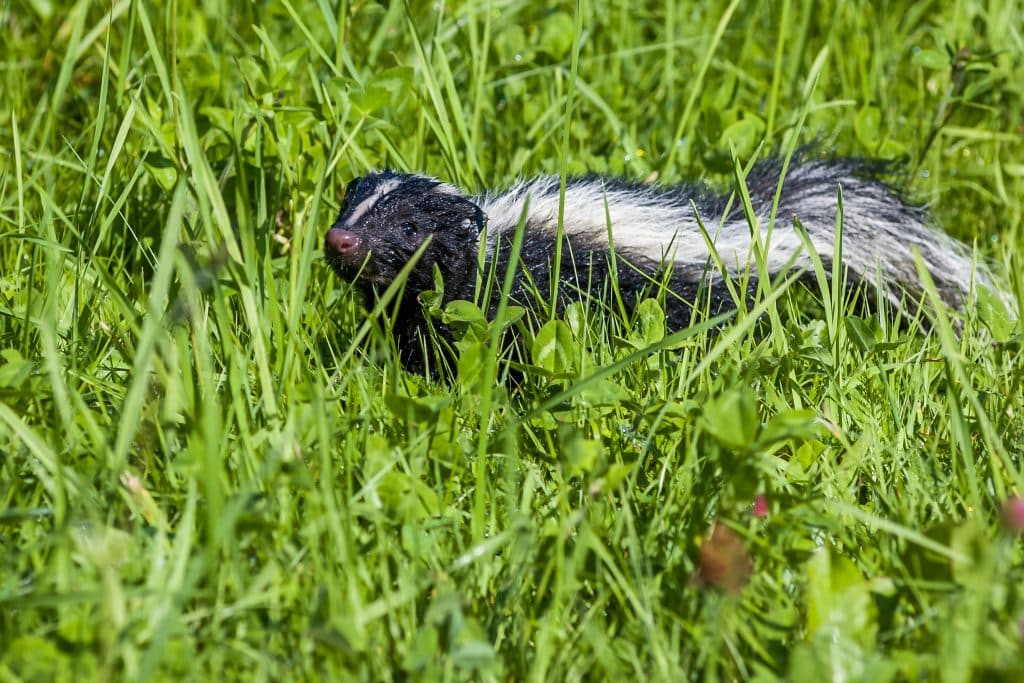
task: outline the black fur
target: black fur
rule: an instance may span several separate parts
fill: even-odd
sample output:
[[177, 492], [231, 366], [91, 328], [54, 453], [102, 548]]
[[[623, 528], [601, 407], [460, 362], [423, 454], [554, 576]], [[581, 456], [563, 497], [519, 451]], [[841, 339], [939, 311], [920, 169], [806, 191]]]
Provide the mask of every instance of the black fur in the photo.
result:
[[[436, 265], [444, 279], [444, 303], [459, 299], [472, 300], [478, 272], [479, 238], [486, 220], [489, 232], [485, 268], [502, 276], [508, 268], [512, 242], [525, 196], [531, 197], [517, 273], [511, 295], [513, 303], [533, 307], [550, 292], [555, 242], [551, 206], [558, 193], [555, 179], [539, 179], [495, 195], [471, 197], [432, 178], [383, 171], [352, 181], [325, 244], [326, 261], [342, 279], [353, 281], [370, 295], [388, 286], [429, 235], [430, 242], [409, 276], [400, 305], [395, 335], [406, 367], [422, 371], [421, 336], [427, 324], [417, 296], [434, 287], [433, 270]], [[606, 224], [595, 203], [606, 201], [634, 220], [635, 225], [614, 225], [617, 283], [627, 307], [666, 282], [666, 312], [669, 329], [681, 329], [692, 322], [694, 304], [715, 313], [735, 305], [702, 244], [695, 250], [693, 241], [699, 233], [690, 203], [713, 235], [720, 219], [723, 227], [717, 243], [734, 250], [750, 237], [741, 203], [735, 200], [725, 216], [729, 199], [696, 183], [660, 189], [623, 181], [587, 177], [567, 181], [565, 227], [559, 286], [563, 301], [607, 292], [611, 251], [601, 237]], [[904, 202], [890, 187], [876, 178], [874, 166], [851, 160], [796, 162], [788, 171], [774, 229], [789, 240], [780, 255], [803, 252], [792, 226], [793, 218], [800, 219], [829, 269], [838, 185], [851, 197], [844, 223], [844, 263], [852, 282], [875, 280], [874, 264], [880, 264], [885, 299], [901, 307], [905, 291], [920, 293], [913, 253], [916, 249], [932, 272], [941, 296], [953, 307], [962, 307], [970, 285], [971, 259], [966, 247], [929, 228], [922, 211]], [[745, 180], [755, 211], [765, 217], [775, 195], [781, 167], [776, 161], [757, 164]], [[649, 253], [618, 246], [624, 230], [636, 229]], [[681, 235], [691, 239], [685, 256], [666, 262], [672, 241]], [[651, 254], [650, 240], [665, 231], [665, 254]], [[494, 311], [500, 286], [494, 286], [495, 296], [486, 304]], [[756, 285], [757, 272], [751, 272], [751, 289]]]
[[[434, 266], [438, 268], [445, 282], [446, 301], [472, 297], [477, 267], [477, 241], [484, 224], [484, 214], [478, 206], [461, 195], [437, 191], [443, 185], [434, 179], [410, 175], [400, 175], [387, 170], [350, 181], [338, 217], [331, 229], [346, 230], [359, 238], [359, 245], [349, 254], [342, 255], [331, 249], [329, 239], [325, 245], [325, 256], [330, 267], [344, 280], [352, 281], [370, 297], [382, 292], [395, 281], [401, 270], [430, 238], [415, 266], [408, 275], [399, 304], [394, 334], [403, 362], [410, 370], [423, 372], [425, 360], [421, 351], [426, 320], [418, 299], [422, 292], [434, 289]], [[351, 226], [344, 222], [365, 202], [372, 201], [374, 193], [386, 183], [395, 183], [396, 187], [366, 209]], [[448, 336], [442, 326], [441, 333]]]

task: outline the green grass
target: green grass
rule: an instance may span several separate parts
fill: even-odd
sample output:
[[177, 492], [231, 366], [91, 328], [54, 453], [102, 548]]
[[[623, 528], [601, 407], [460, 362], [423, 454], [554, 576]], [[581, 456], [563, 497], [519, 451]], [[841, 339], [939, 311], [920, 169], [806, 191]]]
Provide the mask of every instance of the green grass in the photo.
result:
[[[0, 5], [0, 680], [563, 680], [1020, 680], [1024, 673], [1024, 549], [1000, 517], [1005, 501], [1024, 493], [1024, 396], [1020, 327], [989, 307], [969, 312], [960, 337], [944, 317], [928, 330], [849, 312], [832, 293], [775, 286], [762, 292], [755, 313], [667, 338], [655, 301], [630, 314], [572, 306], [561, 321], [540, 320], [519, 388], [471, 379], [473, 366], [505, 373], [485, 324], [467, 307], [460, 379], [446, 385], [401, 372], [382, 321], [329, 273], [318, 253], [345, 180], [383, 165], [426, 172], [475, 190], [538, 172], [596, 172], [669, 182], [699, 177], [730, 189], [735, 162], [809, 143], [829, 153], [902, 158], [896, 180], [952, 233], [976, 244], [1019, 297], [1024, 197], [1024, 7], [1020, 0], [951, 2], [583, 3], [556, 8], [515, 0], [401, 4], [357, 1], [59, 3], [37, 0]], [[767, 516], [752, 515], [754, 500], [767, 501]]]

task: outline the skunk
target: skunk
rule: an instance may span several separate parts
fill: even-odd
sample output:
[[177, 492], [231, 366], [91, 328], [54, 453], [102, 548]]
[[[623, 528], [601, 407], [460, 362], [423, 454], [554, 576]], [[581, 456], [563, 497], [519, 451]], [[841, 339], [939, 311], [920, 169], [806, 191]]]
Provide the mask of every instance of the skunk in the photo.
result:
[[[417, 296], [435, 288], [435, 265], [443, 277], [443, 302], [473, 298], [483, 256], [484, 272], [505, 273], [517, 228], [526, 220], [511, 300], [529, 307], [550, 290], [560, 208], [560, 179], [549, 175], [517, 183], [505, 191], [473, 196], [434, 178], [385, 170], [349, 182], [338, 217], [325, 236], [325, 260], [338, 276], [370, 294], [385, 291], [429, 236], [430, 240], [409, 275], [399, 302], [394, 333], [405, 366], [423, 372], [423, 334], [428, 323]], [[748, 296], [756, 289], [751, 226], [741, 204], [700, 184], [660, 187], [592, 176], [567, 179], [564, 197], [560, 290], [562, 298], [580, 299], [592, 293], [600, 296], [614, 267], [620, 292], [627, 307], [664, 284], [667, 326], [674, 331], [692, 323], [694, 307], [719, 312], [735, 305], [724, 280], [750, 270]], [[847, 159], [794, 161], [786, 173], [765, 259], [770, 276], [788, 267], [807, 268], [812, 263], [794, 221], [802, 225], [827, 271], [831, 272], [839, 191], [842, 187], [843, 212], [841, 261], [851, 284], [863, 282], [878, 287], [885, 302], [904, 309], [922, 293], [914, 253], [919, 254], [945, 304], [963, 311], [974, 282], [992, 282], [964, 245], [931, 227], [926, 212], [905, 202], [870, 163]], [[783, 167], [777, 160], [757, 163], [745, 179], [763, 241]], [[711, 258], [708, 237], [720, 261]], [[493, 314], [497, 296], [487, 304]]]

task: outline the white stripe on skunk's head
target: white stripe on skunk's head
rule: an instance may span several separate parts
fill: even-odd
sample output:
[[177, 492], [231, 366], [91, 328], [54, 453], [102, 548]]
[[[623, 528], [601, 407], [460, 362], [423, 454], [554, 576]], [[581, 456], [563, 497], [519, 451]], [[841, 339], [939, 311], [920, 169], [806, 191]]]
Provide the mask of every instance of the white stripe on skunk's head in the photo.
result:
[[[390, 177], [373, 184], [357, 181], [354, 189], [350, 183], [349, 188], [356, 191], [351, 193], [358, 196], [358, 200], [355, 196], [351, 204], [357, 201], [346, 214], [344, 220], [344, 225], [348, 227], [353, 225], [374, 207], [376, 203], [399, 185], [399, 179], [395, 177]], [[361, 184], [364, 186], [363, 192], [358, 193]], [[349, 192], [346, 192], [346, 201], [349, 197]]]
[[433, 288], [433, 265], [438, 265], [447, 282], [450, 278], [460, 281], [475, 274], [476, 242], [483, 225], [484, 215], [480, 208], [456, 188], [429, 177], [386, 170], [355, 179], [348, 184], [338, 217], [325, 236], [325, 256], [329, 265], [342, 279], [356, 281], [367, 289], [389, 286], [428, 237], [430, 242], [409, 277], [406, 290], [417, 292]]

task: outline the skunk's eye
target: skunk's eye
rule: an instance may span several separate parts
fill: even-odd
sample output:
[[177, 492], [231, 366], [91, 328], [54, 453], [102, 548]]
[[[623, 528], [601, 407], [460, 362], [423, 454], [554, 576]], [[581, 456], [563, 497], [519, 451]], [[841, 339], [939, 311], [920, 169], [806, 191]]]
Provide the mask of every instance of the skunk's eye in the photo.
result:
[[418, 230], [417, 226], [413, 223], [409, 222], [406, 222], [401, 224], [400, 228], [406, 236], [413, 236]]

